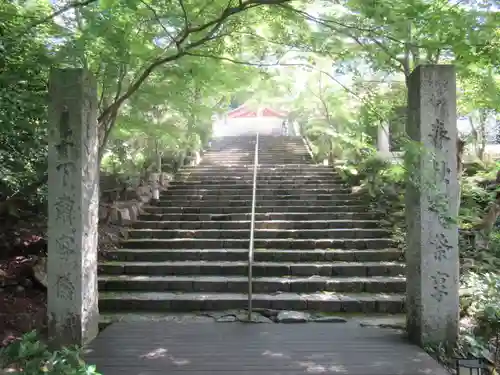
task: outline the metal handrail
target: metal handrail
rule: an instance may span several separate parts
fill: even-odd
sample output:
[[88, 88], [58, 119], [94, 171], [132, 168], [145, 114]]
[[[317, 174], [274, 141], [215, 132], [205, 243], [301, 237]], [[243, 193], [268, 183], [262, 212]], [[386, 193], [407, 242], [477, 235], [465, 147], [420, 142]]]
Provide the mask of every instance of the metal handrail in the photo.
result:
[[251, 214], [250, 231], [250, 235], [248, 257], [248, 321], [251, 322], [252, 320], [252, 290], [253, 268], [254, 237], [255, 219], [256, 192], [257, 179], [258, 163], [259, 138], [259, 134], [257, 131], [256, 138], [254, 155], [253, 176], [252, 197]]

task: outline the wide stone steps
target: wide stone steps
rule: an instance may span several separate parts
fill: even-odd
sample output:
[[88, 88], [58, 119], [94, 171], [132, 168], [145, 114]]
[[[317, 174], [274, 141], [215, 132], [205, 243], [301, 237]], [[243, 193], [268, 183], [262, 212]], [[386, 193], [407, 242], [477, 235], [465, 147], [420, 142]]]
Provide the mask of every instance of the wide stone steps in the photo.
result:
[[[276, 154], [272, 153], [259, 153], [258, 157], [260, 162], [264, 163], [264, 159], [270, 163], [283, 164], [288, 164], [282, 160], [286, 161], [291, 160], [291, 164], [302, 164], [304, 160], [310, 159], [310, 155], [301, 151], [294, 151], [292, 150], [287, 156], [283, 157], [276, 157]], [[204, 155], [203, 159], [204, 161], [219, 160], [224, 161], [224, 158], [231, 160], [237, 160], [241, 159], [250, 160], [252, 163], [254, 159], [254, 154], [249, 152], [235, 153], [211, 153], [209, 152]], [[228, 162], [230, 165], [231, 163], [229, 160]]]
[[[257, 170], [261, 175], [292, 174], [298, 173], [311, 174], [321, 174], [331, 176], [339, 176], [338, 173], [330, 168], [319, 168], [312, 165], [304, 164], [303, 165], [285, 164], [278, 166], [258, 164]], [[220, 174], [229, 172], [245, 174], [253, 173], [254, 169], [254, 164], [213, 165], [201, 165], [181, 169], [177, 174], [179, 175], [195, 173], [206, 174]]]
[[[254, 277], [267, 276], [327, 276], [365, 277], [374, 276], [400, 276], [404, 274], [404, 264], [397, 262], [361, 262], [309, 263], [261, 262], [254, 262], [252, 268]], [[108, 275], [153, 275], [157, 276], [178, 275], [238, 275], [243, 276], [248, 274], [248, 262], [238, 262], [234, 261], [218, 262], [200, 261], [130, 262], [108, 261], [99, 264], [99, 270]]]
[[[297, 207], [302, 206], [307, 206], [313, 208], [318, 206], [325, 207], [331, 207], [332, 210], [339, 206], [357, 206], [362, 205], [363, 202], [357, 199], [314, 200], [290, 199], [284, 198], [282, 199], [271, 199], [261, 200], [257, 199], [256, 203], [256, 207], [265, 207], [280, 206], [284, 207], [291, 206]], [[160, 201], [156, 207], [161, 208], [169, 208], [177, 206], [182, 207], [251, 207], [253, 201], [245, 200], [203, 200], [193, 200], [187, 199], [183, 201]]]
[[[403, 256], [403, 252], [399, 249], [393, 248], [375, 250], [363, 249], [364, 250], [352, 249], [341, 250], [339, 249], [329, 249], [325, 250], [317, 249], [308, 250], [288, 249], [254, 249], [254, 261], [259, 262], [286, 262], [290, 263], [297, 262], [301, 263], [314, 262], [400, 262]], [[233, 261], [248, 262], [248, 249], [231, 249], [227, 248], [221, 249], [127, 249], [123, 248], [114, 250], [110, 254], [112, 259], [125, 262], [151, 262], [174, 261], [203, 261], [224, 262]]]
[[[365, 229], [378, 229], [380, 225], [378, 220], [304, 220], [300, 221], [296, 220], [259, 220], [254, 222], [256, 230], [265, 229], [303, 230], [314, 229], [352, 229], [356, 228]], [[251, 220], [215, 221], [157, 221], [141, 221], [133, 222], [132, 228], [137, 229], [144, 229], [195, 230], [203, 229], [204, 230], [225, 230], [244, 229], [248, 231], [250, 228]]]
[[[256, 198], [257, 202], [262, 202], [278, 200], [285, 200], [289, 201], [298, 200], [306, 200], [310, 202], [315, 201], [339, 201], [354, 200], [356, 197], [349, 193], [331, 193], [319, 194], [296, 193], [292, 192], [284, 194], [276, 190], [275, 194], [262, 194], [259, 190], [256, 193]], [[194, 194], [162, 196], [160, 201], [157, 204], [161, 206], [168, 206], [176, 203], [202, 201], [224, 201], [230, 203], [238, 201], [252, 201], [252, 194], [238, 194], [237, 192], [230, 195], [214, 194]]]
[[[373, 220], [379, 222], [382, 217], [382, 213], [372, 212], [329, 212], [319, 213], [306, 211], [304, 212], [263, 212], [255, 214], [255, 221], [312, 221], [316, 220], [321, 221], [346, 221], [354, 221]], [[200, 221], [210, 223], [225, 223], [235, 221], [249, 221], [251, 216], [250, 212], [238, 213], [217, 214], [205, 213], [187, 213], [179, 212], [177, 213], [166, 213], [162, 214], [146, 213], [141, 215], [140, 220], [149, 222], [154, 221], [160, 222], [169, 221], [169, 222], [176, 221], [182, 222], [185, 221]], [[151, 208], [145, 207], [145, 210], [147, 211]]]
[[[388, 229], [378, 229], [371, 228], [367, 229], [361, 228], [335, 228], [313, 229], [269, 229], [255, 229], [254, 234], [254, 238], [259, 239], [287, 239], [291, 241], [295, 239], [315, 239], [319, 238], [346, 239], [360, 238], [364, 239], [385, 238], [390, 237], [391, 233]], [[202, 229], [128, 229], [128, 238], [137, 239], [180, 239], [184, 238], [201, 239], [247, 239], [251, 233], [249, 229]]]
[[[311, 205], [302, 204], [297, 206], [283, 205], [279, 205], [265, 206], [258, 204], [256, 206], [256, 213], [270, 213], [274, 212], [283, 213], [290, 212], [301, 213], [329, 213], [333, 211], [339, 213], [344, 213], [348, 214], [368, 212], [366, 205]], [[147, 206], [142, 208], [148, 213], [157, 214], [180, 213], [193, 214], [210, 214], [214, 215], [221, 214], [227, 214], [250, 213], [250, 205], [244, 206], [225, 206], [220, 205], [216, 206], [206, 206], [169, 207]]]
[[[257, 182], [275, 182], [288, 181], [285, 183], [292, 183], [296, 181], [300, 183], [311, 180], [323, 183], [329, 183], [344, 184], [343, 180], [338, 176], [329, 174], [326, 172], [322, 172], [303, 174], [301, 177], [301, 171], [293, 174], [285, 173], [261, 174], [257, 173]], [[225, 172], [209, 173], [194, 173], [179, 175], [172, 184], [180, 183], [188, 181], [192, 183], [199, 181], [199, 183], [205, 183], [213, 180], [217, 183], [222, 182], [234, 182], [238, 180], [253, 181], [253, 172], [243, 173], [228, 171]]]
[[[300, 137], [261, 137], [259, 144], [259, 160], [257, 176], [253, 281], [253, 307], [260, 308], [358, 313], [400, 313], [404, 311], [405, 273], [404, 255], [392, 238], [390, 230], [383, 227], [383, 214], [368, 210], [367, 198], [355, 193], [330, 166], [314, 165]], [[119, 248], [109, 251], [107, 260], [99, 263], [100, 309], [102, 313], [152, 313], [244, 309], [248, 302], [248, 251], [249, 247], [255, 136], [215, 140], [199, 165], [181, 169], [158, 200], [144, 206], [139, 220], [130, 225]]]
[[[363, 201], [346, 195], [347, 196], [337, 196], [333, 198], [323, 197], [316, 197], [316, 199], [312, 196], [295, 196], [291, 198], [287, 196], [263, 196], [256, 199], [255, 204], [257, 207], [266, 206], [286, 206], [290, 205], [295, 206], [326, 206], [335, 207], [340, 205], [347, 206], [355, 206], [363, 204]], [[157, 203], [157, 207], [171, 207], [175, 206], [188, 207], [250, 207], [252, 204], [252, 196], [245, 196], [239, 197], [235, 196], [224, 199], [224, 197], [217, 197], [214, 199], [185, 198], [161, 200]]]
[[[281, 277], [254, 277], [252, 284], [253, 293], [276, 293], [281, 292], [308, 293], [322, 291], [352, 293], [402, 293], [406, 290], [405, 277], [386, 277], [382, 276], [360, 277], [327, 277], [323, 276], [305, 277], [298, 277], [285, 276]], [[243, 276], [197, 276], [193, 277], [187, 276], [135, 276], [122, 275], [118, 276], [101, 276], [98, 281], [100, 289], [106, 291], [132, 291], [179, 292], [188, 293], [192, 292], [223, 293], [246, 293], [248, 289], [248, 278]]]
[[[381, 249], [395, 247], [396, 244], [394, 240], [387, 238], [350, 238], [334, 239], [328, 238], [306, 239], [265, 239], [257, 238], [254, 242], [254, 248], [300, 249], [304, 250], [309, 249]], [[172, 238], [168, 239], [131, 239], [120, 241], [123, 248], [159, 248], [172, 249], [193, 248], [191, 249], [216, 248], [249, 248], [249, 239], [224, 239], [202, 238]]]
[[[168, 192], [174, 190], [199, 189], [208, 189], [212, 190], [219, 189], [244, 189], [251, 188], [253, 183], [252, 179], [233, 178], [229, 178], [214, 180], [210, 180], [211, 182], [205, 184], [203, 181], [197, 179], [182, 181], [177, 181], [170, 183]], [[345, 189], [349, 187], [342, 182], [338, 183], [319, 179], [303, 180], [295, 178], [297, 179], [269, 180], [258, 180], [256, 185], [258, 189], [287, 188], [308, 188]]]
[[[329, 166], [322, 165], [318, 164], [302, 163], [277, 163], [273, 162], [269, 163], [262, 163], [258, 163], [259, 168], [267, 170], [295, 170], [299, 169], [304, 170], [317, 170], [330, 171], [334, 173]], [[239, 168], [243, 169], [253, 167], [253, 159], [251, 165], [238, 163], [233, 164], [231, 163], [227, 163], [223, 166], [217, 165], [213, 166], [214, 169], [222, 169], [220, 170], [235, 168]], [[199, 166], [189, 166], [185, 169], [193, 169], [200, 168]]]
[[[270, 165], [266, 166], [258, 163], [257, 168], [258, 173], [262, 175], [279, 175], [287, 173], [290, 174], [302, 173], [307, 174], [320, 174], [332, 176], [340, 176], [337, 172], [331, 169], [323, 168], [311, 167], [311, 165], [297, 165], [291, 164], [274, 167]], [[238, 174], [244, 174], [253, 173], [254, 169], [254, 164], [243, 164], [219, 165], [215, 164], [211, 165], [201, 165], [186, 167], [178, 171], [176, 175], [187, 175], [192, 173], [207, 174], [221, 174], [231, 172]]]
[[[296, 185], [275, 185], [271, 187], [265, 185], [261, 185], [256, 187], [256, 192], [260, 195], [298, 194], [317, 194], [321, 195], [328, 194], [351, 194], [351, 189], [334, 185], [326, 185], [322, 187], [309, 186], [305, 185], [300, 186]], [[187, 187], [187, 189], [171, 188], [161, 193], [159, 198], [166, 198], [182, 196], [202, 195], [207, 196], [218, 196], [223, 195], [230, 196], [239, 194], [240, 195], [252, 195], [253, 191], [251, 184], [247, 185], [239, 185], [239, 187], [229, 187], [218, 189], [213, 187], [207, 188], [191, 188]]]
[[[243, 156], [245, 157], [207, 157], [198, 165], [201, 166], [217, 164], [224, 165], [227, 163], [232, 164], [240, 163], [245, 164], [252, 164], [254, 161], [254, 157]], [[310, 160], [310, 156], [296, 156], [298, 157], [283, 159], [276, 159], [275, 161], [280, 164], [299, 164], [307, 162]], [[270, 157], [265, 157], [259, 156], [259, 163], [267, 164], [268, 163], [272, 163], [273, 159]]]
[[[233, 293], [189, 293], [185, 294], [173, 292], [104, 292], [100, 292], [99, 307], [101, 311], [111, 312], [116, 311], [145, 313], [153, 311], [178, 312], [209, 311], [219, 311], [246, 308], [248, 300], [247, 294]], [[253, 307], [282, 310], [289, 310], [356, 313], [401, 313], [404, 309], [404, 295], [387, 293], [349, 293], [320, 292], [308, 294], [288, 293], [265, 294], [257, 293], [253, 295]]]

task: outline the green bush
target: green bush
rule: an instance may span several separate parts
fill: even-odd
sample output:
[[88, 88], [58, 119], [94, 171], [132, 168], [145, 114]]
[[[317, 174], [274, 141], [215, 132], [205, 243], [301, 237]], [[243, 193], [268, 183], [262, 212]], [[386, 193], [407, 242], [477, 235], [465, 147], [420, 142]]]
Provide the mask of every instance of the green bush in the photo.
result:
[[462, 334], [462, 351], [478, 356], [483, 356], [486, 350], [489, 352], [493, 351], [493, 358], [490, 358], [493, 362], [498, 364], [500, 360], [500, 277], [497, 273], [481, 273], [471, 272], [463, 276], [461, 294], [461, 303], [463, 315], [470, 317], [473, 321], [473, 325]]
[[80, 349], [76, 347], [69, 348], [65, 348], [55, 351], [50, 351], [47, 345], [40, 340], [34, 330], [15, 340], [0, 350], [0, 369], [11, 368], [20, 373], [27, 375], [100, 375], [96, 370], [95, 366], [86, 365], [82, 359]]

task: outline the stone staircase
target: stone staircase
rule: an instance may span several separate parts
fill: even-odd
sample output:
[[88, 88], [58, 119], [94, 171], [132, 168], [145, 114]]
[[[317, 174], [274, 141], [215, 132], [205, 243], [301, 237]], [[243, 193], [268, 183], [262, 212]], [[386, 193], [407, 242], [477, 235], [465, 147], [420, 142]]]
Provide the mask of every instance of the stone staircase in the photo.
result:
[[[305, 310], [326, 312], [369, 313], [402, 313], [404, 308], [405, 278], [401, 252], [390, 238], [390, 231], [379, 226], [379, 215], [368, 211], [359, 197], [353, 196], [331, 167], [313, 164], [301, 137], [260, 137], [256, 214], [255, 251], [253, 271], [254, 307], [284, 310]], [[215, 141], [199, 165], [182, 169], [156, 205], [145, 208], [146, 213], [134, 224], [121, 248], [113, 253], [113, 260], [99, 264], [100, 311], [105, 314], [217, 311], [247, 308], [247, 271], [255, 137], [224, 137]]]

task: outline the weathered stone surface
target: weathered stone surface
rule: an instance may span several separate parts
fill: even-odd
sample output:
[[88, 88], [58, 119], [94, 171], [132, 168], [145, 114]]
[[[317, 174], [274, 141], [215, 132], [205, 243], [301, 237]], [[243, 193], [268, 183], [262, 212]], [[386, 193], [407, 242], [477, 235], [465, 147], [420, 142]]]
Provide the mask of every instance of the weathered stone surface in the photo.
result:
[[42, 285], [43, 285], [46, 289], [48, 285], [47, 272], [47, 258], [45, 257], [39, 257], [36, 261], [33, 267], [33, 275], [36, 280]]
[[[380, 213], [368, 211], [366, 203], [351, 195], [350, 190], [331, 167], [303, 164], [304, 145], [302, 139], [273, 138], [263, 141], [260, 155], [264, 161], [259, 170], [256, 215], [256, 235], [253, 274], [254, 312], [258, 312], [257, 318], [267, 322], [277, 316], [280, 310], [331, 312], [401, 312], [404, 306], [405, 270], [400, 257], [401, 253], [387, 231], [380, 226]], [[182, 312], [222, 310], [227, 316], [229, 310], [240, 321], [246, 320], [246, 309], [248, 284], [247, 274], [254, 144], [238, 140], [221, 151], [209, 150], [199, 166], [182, 168], [158, 199], [144, 204], [140, 219], [129, 227], [129, 235], [113, 253], [115, 261], [101, 264], [99, 284], [102, 311]], [[151, 188], [144, 186], [137, 190], [149, 199]], [[292, 160], [298, 164], [278, 165], [280, 162]]]
[[98, 140], [97, 121], [97, 93], [95, 79], [84, 69], [55, 69], [51, 71], [49, 83], [49, 112], [50, 126], [49, 130], [48, 177], [49, 192], [48, 197], [49, 216], [48, 223], [48, 318], [49, 335], [56, 345], [83, 344], [97, 336], [99, 319], [97, 280], [97, 235], [99, 196]]
[[339, 316], [329, 316], [326, 315], [322, 316], [312, 316], [310, 319], [311, 322], [320, 323], [346, 323], [347, 319], [344, 318]]
[[229, 314], [231, 315], [226, 315], [219, 317], [214, 320], [217, 322], [223, 323], [230, 322], [234, 322], [238, 321], [238, 319], [235, 315]]
[[395, 316], [393, 317], [374, 317], [360, 321], [359, 324], [364, 327], [373, 327], [388, 328], [404, 330], [406, 326], [405, 317], [401, 316]]
[[310, 315], [311, 314], [303, 312], [297, 311], [280, 311], [276, 317], [276, 322], [281, 323], [304, 323], [308, 322]]
[[415, 160], [406, 159], [407, 167], [412, 173], [412, 180], [420, 183], [408, 183], [406, 192], [407, 236], [407, 327], [410, 338], [420, 345], [434, 344], [445, 342], [452, 345], [457, 341], [459, 314], [459, 279], [458, 228], [449, 218], [456, 217], [459, 189], [457, 170], [456, 88], [454, 66], [424, 65], [416, 68], [409, 78], [409, 120], [407, 131], [412, 140], [419, 142], [426, 151]]

